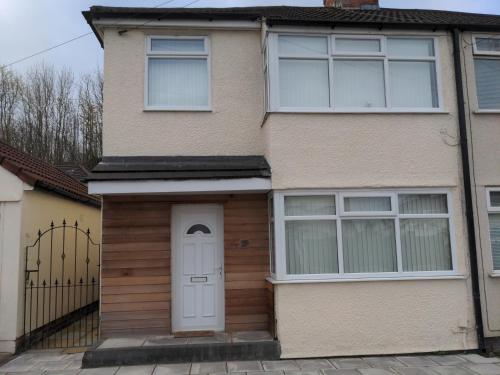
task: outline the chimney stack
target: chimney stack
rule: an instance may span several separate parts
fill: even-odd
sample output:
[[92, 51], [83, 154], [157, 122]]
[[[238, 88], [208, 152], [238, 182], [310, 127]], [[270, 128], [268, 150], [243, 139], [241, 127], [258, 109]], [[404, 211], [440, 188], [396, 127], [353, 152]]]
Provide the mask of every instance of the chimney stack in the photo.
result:
[[379, 0], [323, 0], [324, 6], [327, 7], [341, 8], [350, 9], [379, 9]]

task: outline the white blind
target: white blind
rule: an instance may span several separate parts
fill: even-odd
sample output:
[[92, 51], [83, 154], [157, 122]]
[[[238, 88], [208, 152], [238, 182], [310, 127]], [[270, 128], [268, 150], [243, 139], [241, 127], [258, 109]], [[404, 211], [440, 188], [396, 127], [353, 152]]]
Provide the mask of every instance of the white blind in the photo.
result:
[[394, 219], [361, 219], [359, 220], [342, 220], [342, 240], [344, 263], [344, 271], [347, 273], [390, 272], [397, 272], [395, 233]]
[[400, 219], [401, 242], [402, 262], [404, 271], [444, 271], [452, 269], [451, 250], [448, 219]]
[[387, 43], [388, 55], [391, 57], [429, 57], [435, 55], [434, 47], [434, 43], [433, 39], [427, 38], [388, 38]]
[[500, 191], [490, 191], [490, 203], [492, 207], [500, 207]]
[[447, 200], [447, 196], [444, 194], [399, 194], [399, 208], [400, 214], [437, 214], [448, 213]]
[[286, 246], [287, 274], [313, 274], [338, 273], [337, 237], [336, 233], [336, 222], [332, 220], [319, 221], [313, 220], [314, 221], [287, 221], [285, 225], [286, 237]]
[[489, 214], [490, 230], [490, 235], [491, 245], [493, 260], [493, 266], [494, 270], [500, 270], [500, 214]]
[[182, 39], [151, 39], [151, 51], [172, 52], [180, 53], [181, 52], [205, 52], [205, 43], [204, 39]]
[[150, 106], [171, 107], [199, 107], [208, 106], [208, 68], [206, 59], [174, 58], [149, 58], [148, 63], [148, 103]]
[[484, 109], [500, 109], [500, 59], [493, 59], [475, 58], [475, 69], [477, 93], [479, 108]]
[[285, 196], [285, 216], [295, 216], [318, 215], [335, 215], [336, 211], [335, 200], [335, 196], [322, 196], [319, 195], [315, 196]]
[[433, 62], [407, 61], [389, 61], [389, 73], [392, 104], [393, 107], [407, 108], [434, 108], [438, 107], [437, 81], [435, 63]]
[[344, 211], [349, 212], [363, 212], [376, 211], [380, 212], [385, 211], [391, 211], [391, 197], [344, 197]]
[[498, 38], [476, 38], [476, 47], [478, 51], [493, 52], [500, 52], [500, 39]]
[[329, 94], [329, 85], [328, 60], [316, 60], [280, 59], [279, 64], [280, 98], [280, 105], [283, 107], [327, 107], [330, 105]]
[[385, 107], [386, 104], [385, 99], [384, 66], [383, 61], [345, 60], [334, 60], [333, 86], [334, 90], [334, 106], [339, 108], [354, 107], [360, 108]]
[[335, 40], [335, 48], [337, 52], [357, 52], [362, 53], [377, 52], [381, 51], [380, 39], [366, 39], [340, 38], [336, 37]]
[[283, 55], [301, 55], [308, 56], [320, 54], [326, 54], [328, 50], [328, 45], [327, 47], [328, 39], [325, 37], [303, 36], [299, 36], [279, 35], [279, 53]]

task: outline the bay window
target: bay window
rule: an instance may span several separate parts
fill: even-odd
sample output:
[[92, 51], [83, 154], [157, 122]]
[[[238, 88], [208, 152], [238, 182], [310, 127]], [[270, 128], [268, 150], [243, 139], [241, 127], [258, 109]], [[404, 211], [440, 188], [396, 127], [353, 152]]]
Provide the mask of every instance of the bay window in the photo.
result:
[[487, 189], [488, 214], [489, 218], [489, 227], [491, 247], [493, 263], [493, 271], [496, 273], [500, 273], [500, 188], [493, 188], [491, 189]]
[[278, 280], [365, 278], [397, 278], [427, 276], [446, 276], [455, 274], [450, 207], [450, 192], [404, 191], [349, 192], [323, 191], [318, 192], [275, 192], [273, 207], [274, 238], [272, 259], [274, 263], [272, 275]]
[[435, 38], [425, 37], [359, 36], [325, 35], [292, 35], [271, 33], [269, 39], [269, 65], [274, 69], [269, 69], [270, 93], [270, 111], [312, 112], [359, 111], [438, 111], [441, 105], [438, 94], [437, 63], [437, 50]]
[[210, 110], [209, 82], [209, 54], [208, 37], [182, 37], [152, 36], [147, 38], [145, 108], [155, 110]]
[[489, 110], [500, 111], [500, 36], [495, 38], [489, 37], [474, 37], [473, 49], [474, 51], [474, 62], [476, 83], [478, 106], [479, 110]]

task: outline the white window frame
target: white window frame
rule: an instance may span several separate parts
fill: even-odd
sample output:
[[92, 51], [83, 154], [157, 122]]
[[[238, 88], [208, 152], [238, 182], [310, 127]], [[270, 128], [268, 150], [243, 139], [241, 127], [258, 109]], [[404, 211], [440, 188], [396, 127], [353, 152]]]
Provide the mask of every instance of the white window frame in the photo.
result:
[[[147, 35], [145, 41], [146, 46], [145, 57], [144, 97], [144, 111], [212, 111], [212, 98], [211, 69], [210, 38], [207, 36], [189, 36], [167, 35]], [[149, 86], [149, 58], [180, 59], [184, 58], [195, 59], [203, 59], [207, 61], [208, 83], [208, 106], [152, 106], [148, 104]], [[181, 39], [188, 40], [197, 39], [195, 40], [203, 39], [205, 51], [200, 52], [176, 52], [154, 51], [151, 50], [151, 41], [154, 39]]]
[[[373, 280], [388, 279], [401, 280], [425, 278], [438, 278], [457, 277], [458, 273], [453, 210], [452, 192], [447, 189], [389, 189], [385, 190], [348, 191], [340, 190], [284, 190], [274, 191], [275, 252], [275, 273], [272, 277], [276, 281], [332, 281], [355, 280]], [[343, 264], [342, 229], [342, 219], [350, 220], [355, 219], [393, 219], [395, 223], [395, 235], [397, 263], [397, 272], [359, 273], [345, 273]], [[337, 248], [339, 272], [332, 274], [286, 274], [286, 255], [285, 222], [291, 220], [331, 220], [336, 222], [337, 236]], [[425, 271], [417, 272], [403, 271], [400, 230], [400, 219], [411, 219], [414, 218], [448, 218], [451, 253], [452, 269], [447, 271]], [[317, 195], [326, 195], [335, 196], [336, 215], [318, 215], [285, 217], [285, 210], [284, 197], [289, 196], [314, 196]], [[448, 214], [399, 214], [398, 194], [442, 194], [447, 196]], [[376, 197], [384, 196], [391, 197], [392, 211], [383, 212], [343, 213], [343, 197]]]
[[477, 39], [500, 39], [500, 35], [493, 36], [491, 35], [485, 35], [477, 34], [472, 37], [473, 41], [473, 51], [474, 55], [485, 56], [499, 56], [500, 58], [500, 51], [487, 51], [479, 50], [477, 47]]
[[[477, 45], [477, 39], [500, 39], [500, 34], [493, 36], [491, 35], [477, 34], [472, 37], [473, 43], [472, 42], [473, 52], [473, 63], [475, 66], [476, 58], [483, 59], [500, 60], [500, 51], [496, 52], [497, 51], [484, 51], [478, 50]], [[476, 89], [475, 93], [476, 97], [476, 113], [500, 113], [500, 108], [481, 108], [479, 102], [478, 90], [476, 81]]]
[[491, 271], [491, 275], [496, 276], [494, 277], [500, 276], [500, 269], [496, 269], [494, 268], [493, 259], [493, 250], [491, 240], [491, 236], [489, 228], [489, 214], [499, 214], [500, 212], [500, 206], [492, 206], [491, 203], [491, 195], [489, 195], [493, 192], [500, 192], [500, 187], [495, 187], [493, 188], [486, 188], [486, 192], [487, 196], [486, 195], [487, 204], [488, 226], [488, 240], [490, 243], [491, 260], [492, 264]]
[[[268, 53], [269, 75], [268, 79], [270, 86], [270, 104], [268, 110], [270, 112], [299, 113], [303, 112], [322, 113], [444, 113], [443, 103], [441, 69], [440, 58], [439, 37], [427, 35], [372, 35], [290, 32], [273, 32], [268, 35], [269, 42]], [[282, 107], [280, 103], [279, 58], [291, 58], [312, 60], [316, 59], [329, 59], [329, 79], [330, 101], [330, 107]], [[351, 60], [349, 59], [374, 61], [378, 60], [383, 61], [384, 71], [385, 107], [372, 107], [368, 108], [362, 107], [334, 107], [333, 60]], [[392, 107], [389, 78], [389, 61], [411, 61], [434, 62], [436, 71], [436, 85], [438, 106], [429, 108], [411, 107]], [[279, 55], [279, 36], [305, 36], [310, 37], [319, 36], [328, 38], [328, 48], [327, 55], [314, 54], [308, 55]], [[423, 56], [407, 57], [389, 56], [387, 49], [387, 39], [432, 39], [434, 44], [434, 56]], [[361, 52], [337, 52], [335, 48], [335, 39], [376, 39], [380, 40], [381, 51], [365, 53]]]

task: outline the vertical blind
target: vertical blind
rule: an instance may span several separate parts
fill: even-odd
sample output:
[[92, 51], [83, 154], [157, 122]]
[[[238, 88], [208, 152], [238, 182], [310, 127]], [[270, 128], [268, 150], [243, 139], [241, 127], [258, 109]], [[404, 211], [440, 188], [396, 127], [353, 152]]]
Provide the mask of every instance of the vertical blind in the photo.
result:
[[342, 240], [344, 260], [344, 272], [349, 273], [388, 272], [397, 272], [395, 233], [395, 229], [394, 220], [390, 219], [360, 219], [358, 220], [342, 220]]
[[334, 82], [334, 106], [341, 108], [354, 107], [366, 108], [375, 107], [386, 107], [385, 96], [384, 67], [383, 61], [342, 60], [334, 60], [333, 80]]
[[437, 89], [436, 68], [434, 62], [408, 61], [389, 61], [389, 74], [392, 104], [394, 107], [411, 108], [433, 108], [438, 107], [438, 98]]
[[490, 230], [490, 234], [491, 246], [493, 258], [493, 270], [500, 270], [500, 213], [497, 214], [490, 214], [489, 216]]
[[476, 58], [474, 59], [475, 66], [475, 70], [477, 93], [479, 108], [484, 109], [500, 109], [500, 59]]
[[180, 58], [150, 58], [148, 60], [148, 105], [153, 106], [180, 107], [197, 107], [208, 106], [208, 64], [206, 59]]
[[400, 214], [442, 214], [448, 212], [447, 201], [446, 195], [440, 194], [404, 194], [399, 196], [398, 200], [399, 202], [399, 210]]

